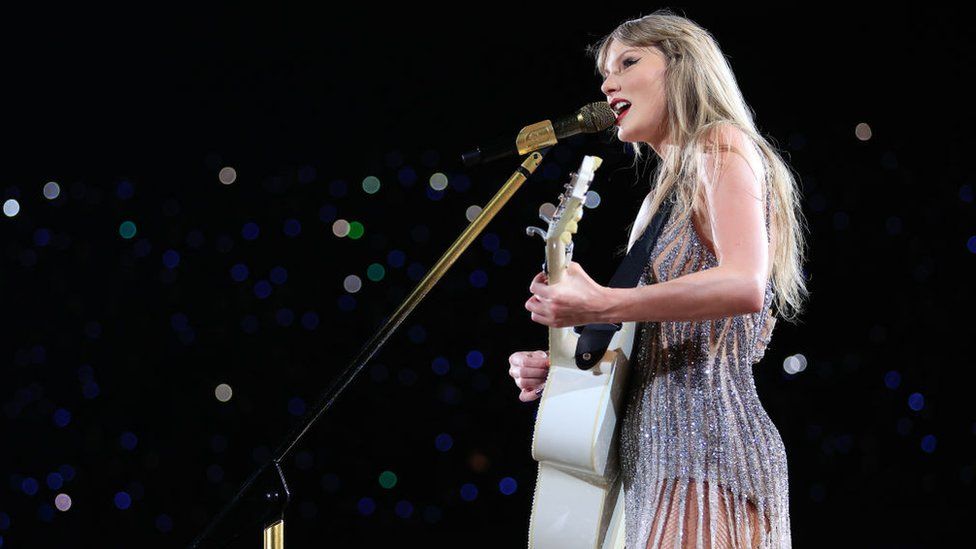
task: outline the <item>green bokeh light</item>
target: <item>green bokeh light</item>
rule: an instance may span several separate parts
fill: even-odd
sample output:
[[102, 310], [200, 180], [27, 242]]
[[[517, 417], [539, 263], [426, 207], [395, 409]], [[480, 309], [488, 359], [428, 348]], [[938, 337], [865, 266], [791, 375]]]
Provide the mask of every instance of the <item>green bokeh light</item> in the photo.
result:
[[388, 489], [392, 489], [396, 484], [398, 480], [396, 474], [391, 471], [385, 471], [380, 474], [378, 481], [380, 485], [384, 488]]
[[367, 269], [367, 277], [372, 281], [378, 281], [383, 279], [385, 275], [385, 268], [379, 263], [372, 263]]
[[362, 187], [365, 192], [369, 194], [374, 194], [379, 190], [381, 185], [380, 181], [377, 177], [373, 176], [367, 176], [362, 183]]
[[119, 235], [126, 239], [130, 239], [134, 237], [137, 231], [135, 223], [131, 221], [125, 221], [120, 224], [119, 231]]
[[356, 221], [352, 221], [349, 225], [349, 231], [347, 236], [352, 239], [359, 239], [364, 233], [364, 227], [361, 222]]

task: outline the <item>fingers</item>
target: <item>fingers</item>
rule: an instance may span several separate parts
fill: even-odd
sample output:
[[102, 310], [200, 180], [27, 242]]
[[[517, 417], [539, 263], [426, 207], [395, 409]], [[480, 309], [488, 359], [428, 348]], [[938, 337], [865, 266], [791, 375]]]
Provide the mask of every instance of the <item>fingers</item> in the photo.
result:
[[542, 392], [543, 394], [544, 384], [543, 384], [536, 387], [527, 389], [522, 389], [519, 398], [522, 402], [529, 402], [541, 398]]
[[509, 358], [510, 366], [509, 373], [520, 390], [519, 399], [523, 402], [528, 402], [540, 398], [544, 384], [547, 378], [550, 365], [550, 359], [547, 351], [538, 350], [534, 351], [520, 351], [512, 354]]
[[539, 272], [532, 280], [529, 287], [531, 293], [544, 297], [548, 297], [549, 288], [547, 284], [547, 278], [544, 272]]

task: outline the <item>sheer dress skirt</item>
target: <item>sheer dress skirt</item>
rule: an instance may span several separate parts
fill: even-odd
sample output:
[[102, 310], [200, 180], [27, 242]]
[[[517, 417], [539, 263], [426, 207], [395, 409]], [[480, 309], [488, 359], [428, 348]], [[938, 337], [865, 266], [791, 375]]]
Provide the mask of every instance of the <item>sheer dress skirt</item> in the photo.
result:
[[717, 360], [702, 364], [687, 360], [688, 349], [672, 348], [654, 369], [633, 372], [637, 386], [631, 393], [621, 422], [620, 465], [624, 489], [626, 549], [654, 548], [780, 548], [791, 547], [786, 452], [779, 434], [760, 403], [750, 376], [737, 371], [736, 364]]
[[[715, 354], [708, 337], [673, 338], [661, 331], [693, 329], [690, 323], [641, 324], [637, 366], [631, 373], [629, 396], [621, 422], [620, 467], [624, 489], [626, 548], [776, 548], [791, 547], [788, 507], [788, 474], [785, 448], [778, 431], [759, 401], [751, 373], [753, 354], [737, 359], [735, 353]], [[735, 324], [762, 321], [731, 318], [713, 325], [734, 341], [728, 347], [742, 349], [756, 342], [735, 335], [751, 331]]]

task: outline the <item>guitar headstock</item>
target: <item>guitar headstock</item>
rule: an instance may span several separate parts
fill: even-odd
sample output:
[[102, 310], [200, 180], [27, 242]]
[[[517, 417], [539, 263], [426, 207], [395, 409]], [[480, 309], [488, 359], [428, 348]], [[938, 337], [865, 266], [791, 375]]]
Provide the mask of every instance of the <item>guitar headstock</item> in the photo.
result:
[[549, 224], [547, 230], [543, 235], [540, 229], [533, 227], [527, 229], [528, 234], [538, 234], [546, 239], [546, 259], [543, 268], [552, 283], [556, 282], [562, 270], [571, 259], [573, 242], [571, 237], [578, 231], [578, 223], [582, 216], [587, 193], [592, 182], [596, 171], [602, 163], [602, 158], [595, 156], [585, 156], [577, 172], [572, 172], [570, 181], [564, 185], [564, 192], [560, 195], [558, 204], [550, 216], [540, 212], [540, 217]]

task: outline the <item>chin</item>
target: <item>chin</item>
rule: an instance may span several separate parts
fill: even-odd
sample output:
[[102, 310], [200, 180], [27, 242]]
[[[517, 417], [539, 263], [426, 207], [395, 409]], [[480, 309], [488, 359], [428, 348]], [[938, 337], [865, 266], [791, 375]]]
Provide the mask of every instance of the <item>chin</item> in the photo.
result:
[[616, 130], [616, 136], [618, 141], [626, 143], [632, 143], [634, 140], [629, 129], [625, 129], [619, 125]]
[[638, 137], [633, 136], [633, 130], [629, 128], [625, 129], [621, 127], [617, 127], [617, 140], [624, 143], [634, 143], [646, 140]]

